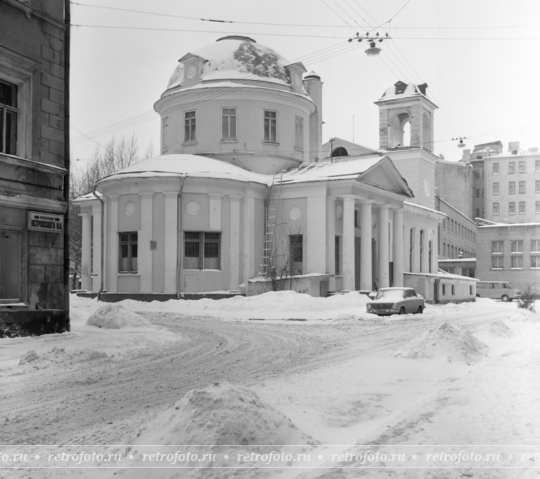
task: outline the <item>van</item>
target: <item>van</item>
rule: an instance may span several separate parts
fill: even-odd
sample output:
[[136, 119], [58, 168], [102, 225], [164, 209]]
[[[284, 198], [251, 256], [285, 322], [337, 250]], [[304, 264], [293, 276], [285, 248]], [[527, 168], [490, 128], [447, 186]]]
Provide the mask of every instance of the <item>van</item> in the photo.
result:
[[511, 287], [510, 283], [503, 281], [478, 281], [476, 285], [476, 297], [483, 297], [493, 299], [499, 299], [504, 302], [510, 301], [521, 297], [521, 292]]

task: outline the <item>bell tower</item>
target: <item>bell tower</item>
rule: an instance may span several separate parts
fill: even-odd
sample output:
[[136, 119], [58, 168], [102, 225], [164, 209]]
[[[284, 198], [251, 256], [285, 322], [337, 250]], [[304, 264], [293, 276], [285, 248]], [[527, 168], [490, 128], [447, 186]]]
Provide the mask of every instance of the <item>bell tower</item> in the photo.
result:
[[387, 89], [381, 98], [374, 103], [379, 106], [379, 148], [386, 150], [403, 147], [424, 148], [433, 152], [434, 126], [434, 111], [438, 108], [426, 95], [427, 84], [416, 85], [411, 83], [407, 84], [399, 80], [395, 85]]

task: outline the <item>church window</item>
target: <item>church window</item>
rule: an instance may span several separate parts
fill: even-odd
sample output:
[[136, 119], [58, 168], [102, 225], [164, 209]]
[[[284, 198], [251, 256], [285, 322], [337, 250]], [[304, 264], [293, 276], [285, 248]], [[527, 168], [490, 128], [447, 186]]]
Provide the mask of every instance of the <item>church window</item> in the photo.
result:
[[237, 115], [236, 108], [222, 108], [222, 139], [227, 140], [234, 140], [238, 137], [236, 135], [237, 123]]
[[295, 119], [295, 148], [297, 148], [303, 150], [304, 146], [303, 137], [303, 118], [296, 116]]
[[196, 111], [189, 111], [185, 113], [185, 131], [184, 140], [185, 142], [192, 141], [196, 141]]
[[268, 111], [264, 110], [264, 141], [275, 142], [277, 141], [277, 112], [273, 111]]
[[207, 269], [218, 270], [221, 268], [220, 259], [221, 252], [220, 247], [221, 233], [197, 232], [184, 232], [184, 269]]
[[120, 250], [119, 259], [119, 272], [124, 274], [129, 273], [137, 273], [138, 269], [138, 232], [124, 232], [119, 234], [119, 246]]
[[297, 275], [302, 274], [303, 270], [303, 235], [289, 235], [290, 257], [290, 270], [291, 274]]

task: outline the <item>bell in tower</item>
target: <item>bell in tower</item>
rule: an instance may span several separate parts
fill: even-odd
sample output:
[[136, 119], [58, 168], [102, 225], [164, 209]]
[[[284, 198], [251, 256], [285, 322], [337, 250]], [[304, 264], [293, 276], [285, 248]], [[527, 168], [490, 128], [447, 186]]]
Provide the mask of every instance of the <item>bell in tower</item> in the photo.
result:
[[386, 90], [383, 95], [375, 104], [379, 106], [379, 148], [385, 150], [400, 148], [424, 148], [432, 152], [434, 133], [434, 111], [437, 107], [426, 95], [427, 83], [419, 85], [398, 81], [396, 84]]

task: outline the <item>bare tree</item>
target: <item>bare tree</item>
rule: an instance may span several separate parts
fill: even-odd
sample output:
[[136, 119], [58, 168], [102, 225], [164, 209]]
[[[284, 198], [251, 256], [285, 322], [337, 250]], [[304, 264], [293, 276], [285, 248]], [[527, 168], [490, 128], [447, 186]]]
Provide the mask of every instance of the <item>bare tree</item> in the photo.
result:
[[133, 134], [129, 139], [123, 138], [119, 141], [112, 139], [101, 149], [96, 149], [88, 165], [83, 169], [71, 169], [70, 178], [70, 200], [69, 204], [70, 270], [73, 275], [72, 288], [77, 288], [77, 279], [81, 273], [80, 269], [82, 241], [82, 221], [79, 215], [79, 209], [73, 202], [76, 198], [92, 192], [96, 183], [100, 180], [144, 159], [151, 158], [155, 152], [151, 143], [142, 158], [139, 153], [139, 146], [136, 138]]

